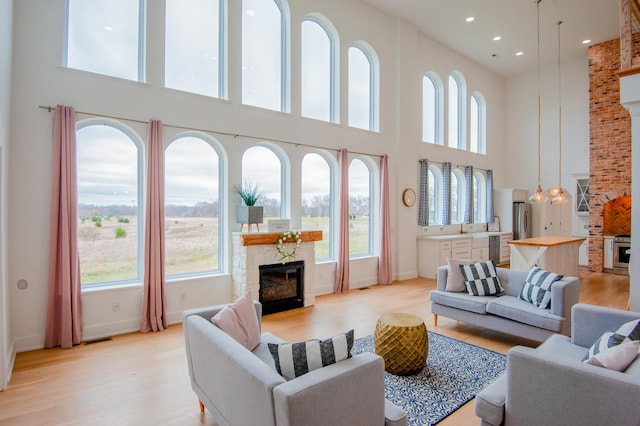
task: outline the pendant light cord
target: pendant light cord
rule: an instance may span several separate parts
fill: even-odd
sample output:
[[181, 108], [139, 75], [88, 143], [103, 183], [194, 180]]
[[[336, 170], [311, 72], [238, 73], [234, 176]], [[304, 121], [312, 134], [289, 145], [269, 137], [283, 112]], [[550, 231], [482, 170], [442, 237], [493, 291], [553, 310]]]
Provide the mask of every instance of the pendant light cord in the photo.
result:
[[537, 150], [538, 164], [537, 173], [538, 187], [540, 187], [541, 179], [541, 102], [540, 87], [541, 83], [540, 50], [540, 4], [542, 0], [536, 0], [537, 12]]
[[561, 74], [561, 50], [560, 27], [562, 21], [557, 21], [558, 31], [558, 91], [559, 113], [559, 157], [559, 190], [562, 191], [562, 113]]

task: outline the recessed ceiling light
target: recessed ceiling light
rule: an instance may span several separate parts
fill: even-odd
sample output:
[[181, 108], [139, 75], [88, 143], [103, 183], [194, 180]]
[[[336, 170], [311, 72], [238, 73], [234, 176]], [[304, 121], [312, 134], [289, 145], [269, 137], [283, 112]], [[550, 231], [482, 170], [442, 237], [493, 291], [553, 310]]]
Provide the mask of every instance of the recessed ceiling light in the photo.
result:
[[517, 56], [521, 56], [525, 53], [523, 51], [519, 51], [514, 54]]
[[103, 29], [108, 31], [112, 31], [114, 29], [110, 26], [105, 26], [107, 25], [103, 26]]
[[472, 16], [470, 16], [466, 18], [465, 21], [468, 22], [472, 22], [476, 19]]
[[493, 37], [493, 41], [498, 41], [502, 39], [502, 37], [498, 35], [497, 35]]
[[247, 9], [245, 12], [245, 14], [252, 17], [256, 17], [257, 15], [256, 10], [252, 9]]
[[582, 44], [587, 44], [591, 43], [591, 40], [590, 39], [586, 39], [582, 41]]

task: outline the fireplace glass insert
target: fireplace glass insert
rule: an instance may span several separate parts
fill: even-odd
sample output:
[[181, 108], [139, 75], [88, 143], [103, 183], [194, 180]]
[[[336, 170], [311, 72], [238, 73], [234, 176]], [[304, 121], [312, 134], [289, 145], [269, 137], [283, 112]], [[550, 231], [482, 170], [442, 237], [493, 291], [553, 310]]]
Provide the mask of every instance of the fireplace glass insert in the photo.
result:
[[259, 265], [260, 284], [259, 293], [259, 300], [262, 304], [263, 314], [273, 313], [304, 306], [303, 292], [304, 286], [304, 261], [297, 261], [281, 264]]

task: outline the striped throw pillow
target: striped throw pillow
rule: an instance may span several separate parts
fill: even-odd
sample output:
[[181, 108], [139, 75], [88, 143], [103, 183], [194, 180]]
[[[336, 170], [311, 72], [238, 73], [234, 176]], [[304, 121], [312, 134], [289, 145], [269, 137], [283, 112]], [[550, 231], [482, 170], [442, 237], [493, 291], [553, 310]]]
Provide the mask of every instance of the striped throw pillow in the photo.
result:
[[351, 351], [354, 341], [354, 330], [352, 329], [335, 337], [323, 340], [316, 339], [292, 343], [286, 343], [280, 344], [268, 343], [269, 350], [274, 360], [277, 371], [287, 380], [289, 380], [325, 366], [336, 363], [351, 357]]
[[489, 260], [487, 261], [466, 265], [459, 265], [464, 279], [468, 294], [476, 296], [484, 296], [493, 295], [504, 291], [504, 290], [497, 276], [497, 272], [493, 261]]
[[519, 295], [519, 298], [530, 303], [531, 303], [541, 309], [547, 309], [550, 307], [551, 297], [551, 286], [557, 281], [562, 279], [563, 275], [558, 274], [535, 267], [532, 268], [527, 277], [524, 285]]

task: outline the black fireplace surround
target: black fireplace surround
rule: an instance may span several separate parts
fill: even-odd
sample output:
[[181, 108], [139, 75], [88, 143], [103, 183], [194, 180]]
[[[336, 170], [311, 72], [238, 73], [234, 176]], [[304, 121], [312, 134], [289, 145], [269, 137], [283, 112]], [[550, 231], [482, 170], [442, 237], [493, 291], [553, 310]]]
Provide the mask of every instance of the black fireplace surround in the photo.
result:
[[268, 314], [296, 308], [304, 306], [304, 261], [295, 261], [282, 264], [259, 265], [259, 301], [261, 302], [263, 314]]

